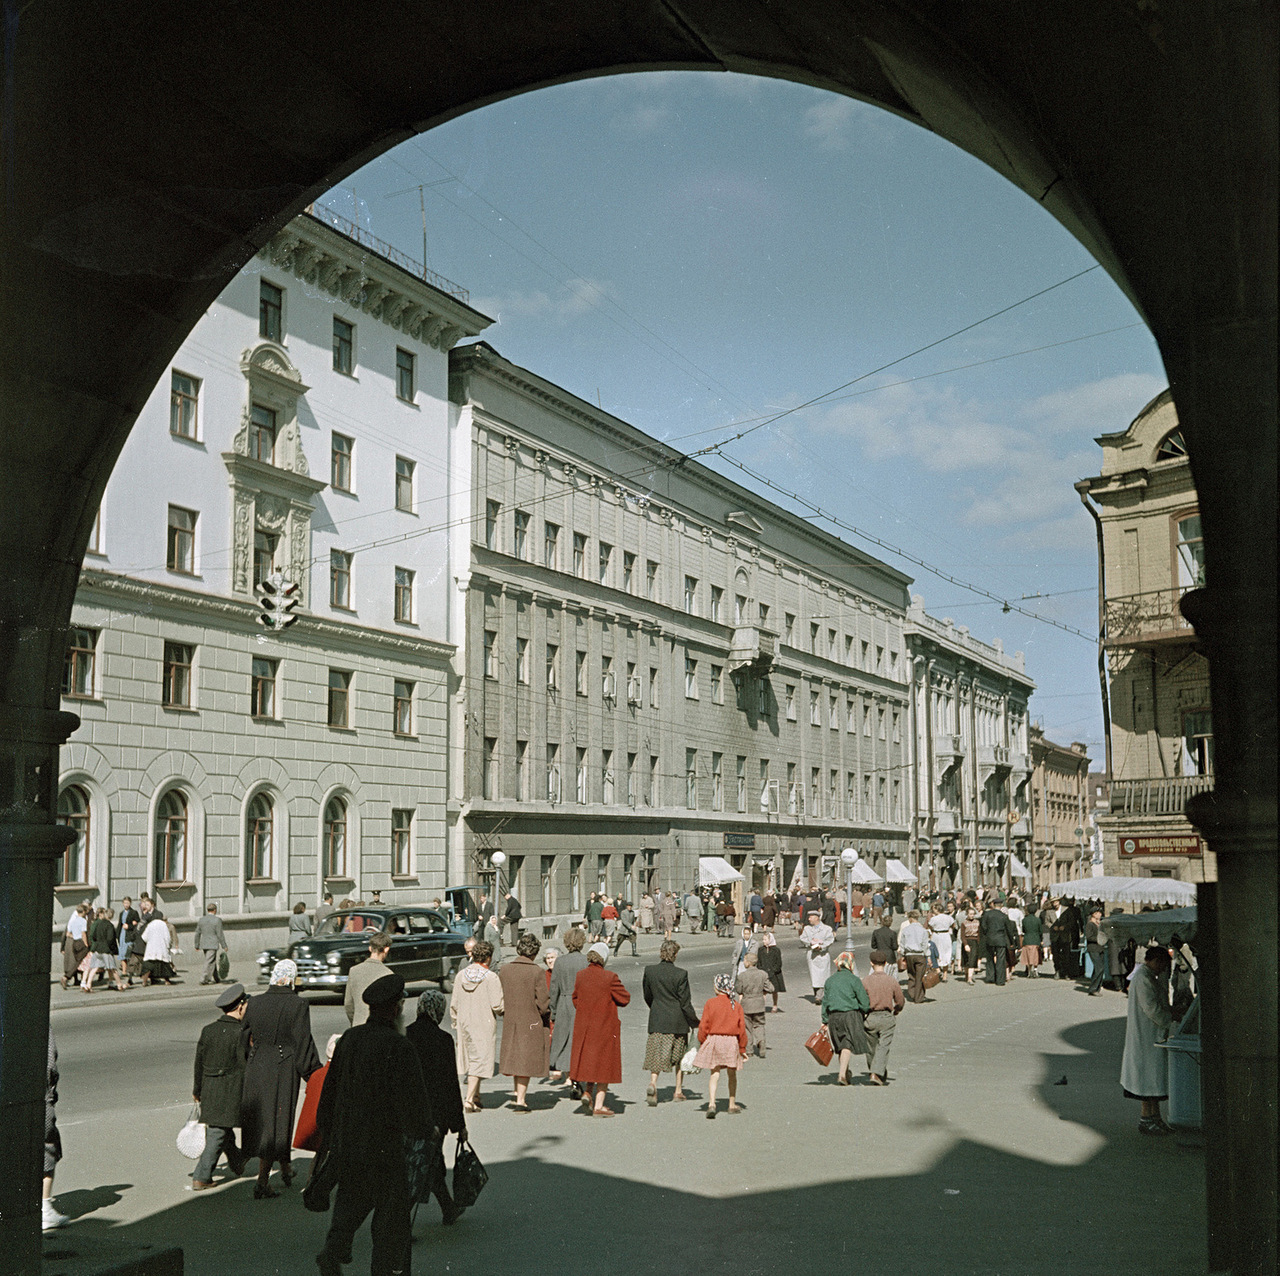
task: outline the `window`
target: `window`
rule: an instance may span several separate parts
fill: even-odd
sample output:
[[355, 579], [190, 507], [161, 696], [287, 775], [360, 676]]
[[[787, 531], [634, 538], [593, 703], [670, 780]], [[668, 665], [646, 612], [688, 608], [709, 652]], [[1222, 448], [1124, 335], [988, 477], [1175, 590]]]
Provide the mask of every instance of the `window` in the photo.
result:
[[723, 601], [724, 590], [719, 587], [712, 585], [710, 595], [710, 619], [716, 623], [722, 623]]
[[549, 643], [546, 647], [546, 659], [545, 663], [546, 675], [546, 686], [548, 691], [555, 691], [559, 688], [558, 667], [558, 657], [559, 647]]
[[482, 757], [482, 795], [485, 800], [493, 800], [496, 795], [496, 738], [486, 736], [483, 740]]
[[814, 655], [820, 654], [819, 638], [820, 630], [820, 626], [816, 623], [810, 623], [810, 653]]
[[838, 635], [836, 629], [828, 629], [828, 641], [827, 652], [828, 658], [834, 661], [837, 655], [837, 641]]
[[497, 632], [492, 630], [485, 630], [483, 640], [483, 654], [484, 678], [496, 679], [498, 675], [497, 662]]
[[412, 875], [412, 839], [413, 809], [393, 809], [391, 813], [392, 819], [392, 876], [405, 877]]
[[351, 674], [348, 672], [330, 669], [328, 675], [327, 723], [330, 727], [347, 728], [349, 720], [349, 698]]
[[1171, 431], [1160, 443], [1156, 452], [1156, 460], [1161, 461], [1185, 458], [1188, 454], [1181, 428], [1179, 427]]
[[854, 638], [850, 635], [846, 635], [844, 642], [844, 663], [849, 666], [853, 666], [853, 652]]
[[886, 803], [886, 781], [885, 777], [881, 776], [878, 781], [877, 808], [877, 817], [881, 822], [885, 822], [887, 818]]
[[758, 616], [759, 624], [762, 628], [767, 626], [768, 619], [770, 610], [768, 605], [761, 603], [758, 606]]
[[572, 566], [573, 574], [579, 578], [585, 578], [586, 538], [584, 534], [574, 533], [572, 543]]
[[90, 699], [95, 697], [96, 647], [99, 631], [85, 628], [72, 628], [69, 633], [68, 644], [63, 673], [62, 694], [71, 698]]
[[648, 702], [651, 709], [657, 707], [658, 701], [657, 697], [658, 691], [658, 669], [650, 666], [648, 680]]
[[332, 796], [326, 804], [323, 819], [323, 845], [324, 877], [329, 878], [345, 877], [347, 873], [347, 804], [340, 796]]
[[523, 802], [529, 800], [528, 771], [528, 741], [517, 740], [515, 748], [516, 800]]
[[735, 603], [734, 614], [735, 624], [741, 625], [746, 623], [748, 619], [748, 601], [746, 596], [740, 595], [735, 595]]
[[862, 641], [860, 645], [861, 651], [861, 667], [865, 669], [869, 668], [868, 660], [869, 644], [867, 641]]
[[787, 645], [794, 645], [794, 632], [796, 616], [793, 613], [784, 613], [784, 640]]
[[196, 512], [170, 505], [168, 511], [167, 566], [169, 570], [189, 575], [194, 574], [194, 548], [195, 530], [198, 516]]
[[863, 817], [869, 820], [874, 820], [874, 812], [872, 809], [872, 781], [870, 775], [864, 774], [863, 779]]
[[613, 547], [605, 542], [599, 542], [598, 551], [598, 580], [600, 584], [607, 585]]
[[606, 804], [615, 804], [615, 787], [613, 765], [613, 751], [605, 748], [602, 752], [602, 801]]
[[516, 674], [518, 683], [527, 685], [530, 681], [528, 652], [529, 642], [527, 638], [516, 637]]
[[544, 916], [552, 913], [554, 908], [553, 878], [554, 856], [540, 856], [540, 878], [542, 911]]
[[636, 772], [637, 754], [633, 753], [627, 753], [627, 788], [626, 792], [627, 804], [633, 808], [637, 805], [637, 776]]
[[575, 686], [577, 694], [584, 696], [588, 695], [586, 664], [587, 654], [583, 651], [576, 651], [575, 656]]
[[694, 700], [698, 699], [697, 670], [697, 661], [685, 656], [685, 698]]
[[898, 660], [898, 652], [892, 649], [889, 654], [889, 661], [890, 675], [896, 678], [897, 674]]
[[1214, 772], [1214, 749], [1212, 716], [1209, 710], [1185, 713], [1183, 721], [1184, 753], [1184, 774], [1209, 775]]
[[770, 684], [767, 678], [761, 676], [757, 682], [757, 716], [762, 717], [768, 717], [770, 708]]
[[759, 799], [760, 811], [765, 814], [776, 813], [776, 803], [773, 790], [777, 787], [770, 782], [770, 763], [768, 759], [761, 759], [759, 763]]
[[892, 820], [896, 823], [901, 822], [902, 815], [901, 810], [901, 781], [895, 778], [892, 783]]
[[892, 712], [892, 742], [898, 745], [901, 741], [900, 730], [900, 713], [897, 709]]
[[697, 578], [687, 575], [684, 578], [684, 609], [687, 614], [697, 615], [697, 591], [698, 583]]
[[1177, 519], [1177, 570], [1179, 587], [1184, 590], [1203, 587], [1206, 579], [1204, 547], [1201, 518], [1198, 513]]
[[165, 642], [163, 653], [163, 669], [162, 702], [165, 706], [187, 708], [191, 707], [191, 678], [194, 649], [191, 645]]
[[636, 559], [636, 554], [624, 552], [623, 557], [623, 590], [628, 593], [634, 593], [635, 587], [634, 575]]
[[862, 719], [863, 733], [865, 737], [870, 737], [872, 733], [871, 728], [871, 711], [870, 706], [864, 704], [863, 708]]
[[648, 806], [655, 807], [661, 805], [661, 784], [660, 759], [658, 755], [650, 755], [649, 762], [648, 789], [646, 800]]
[[846, 775], [846, 790], [845, 794], [846, 808], [845, 817], [851, 820], [856, 818], [856, 774], [849, 771]]
[[810, 770], [810, 812], [816, 818], [822, 818], [820, 779], [820, 769], [813, 766]]
[[262, 339], [280, 343], [283, 335], [282, 313], [283, 303], [283, 290], [261, 279], [260, 284], [259, 324], [259, 334]]
[[834, 694], [829, 694], [829, 701], [828, 725], [831, 730], [839, 730], [839, 718], [838, 697]]
[[883, 671], [883, 665], [884, 649], [881, 645], [876, 647], [875, 670], [878, 674]]
[[403, 623], [414, 623], [414, 592], [415, 572], [407, 568], [397, 567], [394, 570], [394, 601], [395, 621]]
[[803, 791], [796, 779], [796, 764], [788, 762], [787, 771], [788, 815], [795, 816], [804, 811], [804, 796]]
[[881, 707], [877, 709], [877, 717], [878, 737], [882, 740], [886, 740], [886, 714], [884, 708]]
[[90, 801], [86, 790], [79, 786], [70, 785], [59, 795], [57, 807], [57, 823], [74, 831], [75, 839], [63, 851], [58, 885], [87, 883], [87, 873], [90, 821]]
[[170, 434], [177, 437], [196, 441], [198, 421], [197, 415], [200, 381], [174, 370], [171, 375], [171, 391]]
[[330, 550], [330, 602], [333, 607], [346, 610], [351, 610], [351, 576], [352, 554], [343, 551]]
[[498, 548], [498, 534], [501, 506], [500, 502], [493, 500], [486, 500], [484, 543], [486, 548], [495, 552]]
[[248, 441], [248, 454], [252, 459], [274, 465], [274, 451], [277, 435], [277, 413], [273, 410], [254, 403], [251, 408]]
[[745, 756], [738, 756], [736, 760], [736, 790], [737, 809], [740, 813], [746, 811], [747, 796], [746, 781], [746, 766], [747, 760]]
[[353, 371], [354, 326], [337, 316], [333, 316], [332, 349], [333, 371], [350, 376]]
[[570, 855], [570, 904], [572, 909], [576, 911], [583, 907], [581, 874], [583, 859], [583, 855]]
[[246, 875], [251, 880], [271, 880], [274, 858], [274, 807], [270, 795], [258, 792], [249, 803], [246, 824]]
[[187, 854], [188, 808], [185, 796], [178, 790], [170, 790], [162, 796], [157, 806], [154, 833], [154, 875], [156, 884], [185, 882], [187, 875]]
[[839, 818], [840, 813], [839, 806], [839, 794], [838, 771], [832, 768], [829, 772], [828, 807], [828, 818]]
[[558, 570], [559, 566], [558, 550], [560, 527], [554, 523], [544, 522], [544, 566], [553, 570]]
[[576, 799], [579, 804], [586, 804], [588, 800], [588, 777], [586, 759], [586, 749], [580, 746], [576, 751]]
[[352, 491], [352, 465], [354, 440], [334, 431], [331, 435], [331, 486], [334, 490], [348, 492]]
[[279, 540], [279, 536], [260, 530], [255, 531], [253, 561], [253, 583], [255, 587], [268, 580], [276, 570], [276, 556]]
[[602, 659], [602, 698], [608, 701], [616, 700], [617, 691], [616, 684], [616, 676], [612, 668], [612, 658], [605, 655]]
[[723, 753], [713, 752], [711, 768], [712, 790], [712, 811], [722, 811], [724, 798], [723, 791]]
[[251, 694], [250, 713], [253, 718], [275, 718], [276, 679], [278, 662], [266, 659], [253, 658], [251, 664]]
[[527, 512], [516, 510], [514, 516], [514, 539], [513, 546], [514, 556], [521, 560], [526, 560], [528, 552], [528, 533], [530, 521], [530, 517]]
[[413, 353], [398, 347], [396, 353], [396, 394], [399, 399], [406, 402], [413, 403], [415, 396], [415, 369], [416, 357]]
[[412, 736], [414, 731], [413, 703], [415, 684], [409, 681], [393, 680], [393, 734], [400, 736]]
[[816, 690], [811, 690], [810, 695], [809, 718], [810, 724], [816, 727], [820, 725], [820, 709], [819, 692]]
[[657, 601], [658, 583], [658, 574], [659, 564], [653, 560], [646, 560], [646, 597], [652, 601]]
[[723, 667], [718, 665], [710, 665], [710, 678], [712, 702], [716, 704], [723, 704]]
[[559, 748], [557, 744], [547, 743], [546, 751], [547, 801], [554, 804], [561, 802], [561, 788], [559, 758]]
[[416, 466], [415, 462], [397, 455], [395, 465], [395, 505], [397, 510], [413, 513], [414, 493], [414, 478]]
[[685, 779], [686, 783], [686, 808], [690, 810], [697, 810], [697, 750], [686, 747]]

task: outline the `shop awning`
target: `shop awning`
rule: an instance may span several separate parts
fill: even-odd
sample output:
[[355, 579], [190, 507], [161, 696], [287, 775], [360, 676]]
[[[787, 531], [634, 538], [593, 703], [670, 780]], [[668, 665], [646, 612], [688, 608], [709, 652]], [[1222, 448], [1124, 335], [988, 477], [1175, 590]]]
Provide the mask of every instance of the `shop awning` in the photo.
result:
[[852, 867], [850, 874], [852, 881], [857, 884], [878, 884], [884, 880], [865, 860], [858, 860]]
[[918, 878], [897, 859], [888, 859], [886, 863], [886, 880], [890, 883], [916, 883]]
[[1030, 871], [1017, 855], [1011, 855], [1010, 860], [1010, 871], [1012, 876], [1024, 879], [1030, 879], [1032, 875]]
[[1130, 878], [1127, 884], [1119, 889], [1113, 898], [1119, 901], [1138, 905], [1151, 904], [1161, 904], [1182, 907], [1192, 905], [1196, 902], [1196, 890], [1194, 884], [1168, 878]]
[[699, 884], [705, 886], [720, 885], [743, 880], [743, 875], [722, 857], [711, 856], [699, 858]]

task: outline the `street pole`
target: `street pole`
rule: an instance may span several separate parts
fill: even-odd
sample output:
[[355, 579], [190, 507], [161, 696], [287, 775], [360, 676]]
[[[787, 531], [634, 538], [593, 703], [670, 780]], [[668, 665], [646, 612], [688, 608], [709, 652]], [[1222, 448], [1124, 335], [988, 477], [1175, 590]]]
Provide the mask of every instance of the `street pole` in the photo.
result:
[[846, 940], [845, 951], [853, 953], [852, 923], [852, 869], [858, 858], [857, 852], [851, 847], [847, 847], [842, 850], [840, 858], [846, 869]]
[[495, 869], [495, 891], [494, 906], [495, 928], [501, 936], [501, 924], [497, 922], [499, 904], [502, 898], [502, 866], [506, 860], [505, 854], [501, 850], [492, 852], [490, 857], [491, 863]]

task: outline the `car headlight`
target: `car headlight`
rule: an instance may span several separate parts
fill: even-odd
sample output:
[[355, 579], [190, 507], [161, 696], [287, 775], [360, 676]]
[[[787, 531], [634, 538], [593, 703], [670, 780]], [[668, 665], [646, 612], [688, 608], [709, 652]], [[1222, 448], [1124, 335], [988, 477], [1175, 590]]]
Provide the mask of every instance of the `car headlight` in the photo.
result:
[[326, 958], [326, 963], [331, 966], [339, 966], [341, 963], [341, 954], [337, 952], [330, 952]]
[[272, 955], [268, 952], [264, 951], [258, 955], [257, 960], [258, 965], [266, 965], [272, 962]]

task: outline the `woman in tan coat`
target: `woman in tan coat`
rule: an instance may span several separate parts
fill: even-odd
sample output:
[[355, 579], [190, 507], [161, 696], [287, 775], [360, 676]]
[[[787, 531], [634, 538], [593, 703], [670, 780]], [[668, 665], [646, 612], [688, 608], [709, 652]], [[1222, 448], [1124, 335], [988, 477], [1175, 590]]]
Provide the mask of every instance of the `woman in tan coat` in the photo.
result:
[[533, 960], [541, 947], [540, 942], [532, 933], [524, 932], [516, 944], [516, 957], [502, 967], [498, 975], [502, 990], [504, 1022], [501, 1047], [500, 1072], [514, 1079], [515, 1093], [512, 1110], [528, 1113], [527, 1093], [530, 1077], [545, 1077], [549, 1070], [550, 1039], [549, 1030], [549, 1002], [547, 970]]
[[483, 939], [475, 944], [472, 954], [473, 960], [457, 977], [450, 1004], [450, 1019], [457, 1038], [456, 1053], [458, 1073], [467, 1077], [464, 1111], [471, 1113], [480, 1111], [479, 1093], [481, 1080], [494, 1074], [497, 1048], [497, 1017], [503, 1014], [504, 1002], [502, 986], [498, 976], [489, 969], [494, 947]]

